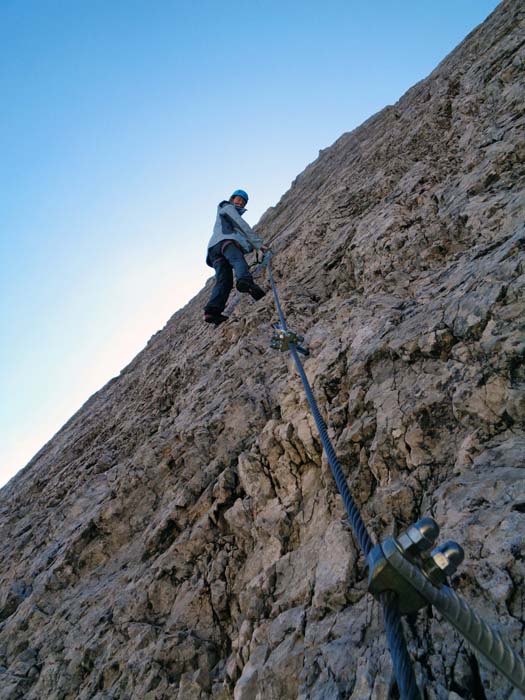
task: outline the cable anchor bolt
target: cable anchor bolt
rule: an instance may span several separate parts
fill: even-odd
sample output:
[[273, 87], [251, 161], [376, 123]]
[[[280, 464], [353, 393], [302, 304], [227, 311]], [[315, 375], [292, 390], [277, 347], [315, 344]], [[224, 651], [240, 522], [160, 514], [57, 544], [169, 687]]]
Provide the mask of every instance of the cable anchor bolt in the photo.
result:
[[273, 334], [270, 343], [270, 347], [281, 352], [289, 351], [291, 345], [295, 346], [296, 350], [300, 353], [306, 356], [310, 354], [308, 349], [299, 345], [304, 341], [304, 337], [290, 330], [284, 330], [280, 324], [275, 324], [273, 327]]
[[369, 575], [368, 582], [368, 591], [378, 599], [381, 593], [388, 590], [397, 594], [401, 614], [413, 613], [428, 604], [424, 597], [397, 571], [390, 561], [393, 554], [400, 553], [412, 564], [417, 566], [433, 585], [439, 587], [446, 582], [446, 578], [454, 573], [465, 557], [463, 550], [457, 543], [450, 541], [433, 548], [439, 534], [439, 525], [431, 518], [423, 518], [411, 526], [396, 538], [390, 537], [372, 548], [368, 556]]

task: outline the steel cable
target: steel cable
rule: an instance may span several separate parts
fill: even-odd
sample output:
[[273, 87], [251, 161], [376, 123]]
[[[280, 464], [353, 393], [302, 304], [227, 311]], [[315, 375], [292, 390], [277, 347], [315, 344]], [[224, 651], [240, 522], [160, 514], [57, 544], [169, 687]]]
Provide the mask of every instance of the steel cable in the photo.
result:
[[291, 343], [290, 350], [300, 376], [321, 440], [324, 449], [336, 483], [344, 504], [351, 524], [363, 553], [367, 557], [373, 545], [371, 538], [362, 519], [357, 506], [350, 492], [344, 475], [328, 435], [326, 425], [320, 413], [304, 369], [295, 347]]
[[380, 594], [380, 601], [382, 606], [385, 629], [389, 648], [392, 658], [396, 678], [402, 700], [420, 700], [421, 696], [415, 677], [412, 662], [406, 645], [397, 594], [391, 591], [386, 591]]
[[[356, 504], [353, 498], [329, 437], [326, 426], [318, 407], [305, 371], [294, 344], [290, 343], [290, 350], [303, 385], [308, 402], [312, 412], [327, 459], [356, 537], [363, 552], [367, 557], [373, 544]], [[396, 594], [386, 591], [380, 595], [387, 638], [393, 664], [394, 672], [402, 700], [421, 700], [421, 695], [417, 685], [411, 660], [408, 652]], [[271, 253], [265, 257], [270, 282], [282, 329], [286, 331], [287, 327], [270, 265]]]

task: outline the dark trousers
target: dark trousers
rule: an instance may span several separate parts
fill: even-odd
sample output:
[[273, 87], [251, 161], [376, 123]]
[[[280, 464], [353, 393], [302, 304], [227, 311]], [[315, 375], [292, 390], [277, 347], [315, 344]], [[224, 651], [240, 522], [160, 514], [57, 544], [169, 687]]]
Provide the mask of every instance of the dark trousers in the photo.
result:
[[230, 293], [233, 287], [233, 272], [235, 272], [235, 276], [237, 283], [240, 280], [252, 281], [252, 275], [250, 274], [248, 265], [241, 250], [231, 241], [221, 241], [208, 250], [208, 254], [215, 270], [215, 283], [209, 300], [204, 310], [207, 313], [221, 313], [225, 307]]

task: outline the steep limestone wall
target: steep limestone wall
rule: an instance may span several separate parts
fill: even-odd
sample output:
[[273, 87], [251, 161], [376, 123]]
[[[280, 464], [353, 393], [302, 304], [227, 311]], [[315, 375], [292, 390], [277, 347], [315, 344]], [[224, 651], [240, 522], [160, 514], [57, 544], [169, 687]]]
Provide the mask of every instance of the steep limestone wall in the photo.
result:
[[[271, 296], [256, 304], [243, 298], [227, 323], [215, 331], [199, 321], [211, 284], [172, 318], [128, 367], [90, 400], [0, 494], [0, 700], [259, 700], [386, 699], [393, 679], [379, 609], [366, 591], [366, 570], [326, 463], [291, 359], [269, 349], [270, 323], [277, 319]], [[525, 9], [522, 1], [507, 0], [422, 83], [320, 154], [258, 226], [276, 253], [274, 269], [291, 328], [304, 333], [312, 355], [304, 363], [364, 519], [376, 539], [394, 533], [422, 515], [431, 514], [441, 523], [443, 536], [462, 542], [468, 556], [452, 583], [523, 652], [524, 607], [525, 283]], [[428, 700], [517, 698], [504, 678], [481, 664], [446, 623], [426, 609], [406, 622], [410, 650]]]

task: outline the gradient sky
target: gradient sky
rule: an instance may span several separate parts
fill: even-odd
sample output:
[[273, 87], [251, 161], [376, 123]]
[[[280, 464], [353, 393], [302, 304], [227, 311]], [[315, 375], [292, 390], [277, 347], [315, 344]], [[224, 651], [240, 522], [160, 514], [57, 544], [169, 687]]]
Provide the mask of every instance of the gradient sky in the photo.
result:
[[494, 0], [377, 0], [371, 4], [355, 0], [271, 0], [237, 4], [182, 0], [2, 0], [0, 7], [0, 361], [0, 485], [6, 482], [96, 390], [124, 367], [168, 319], [198, 291], [212, 272], [203, 261], [217, 202], [240, 186], [251, 194], [246, 220], [253, 225], [274, 204], [317, 153], [380, 109], [396, 100], [427, 73], [498, 5]]

